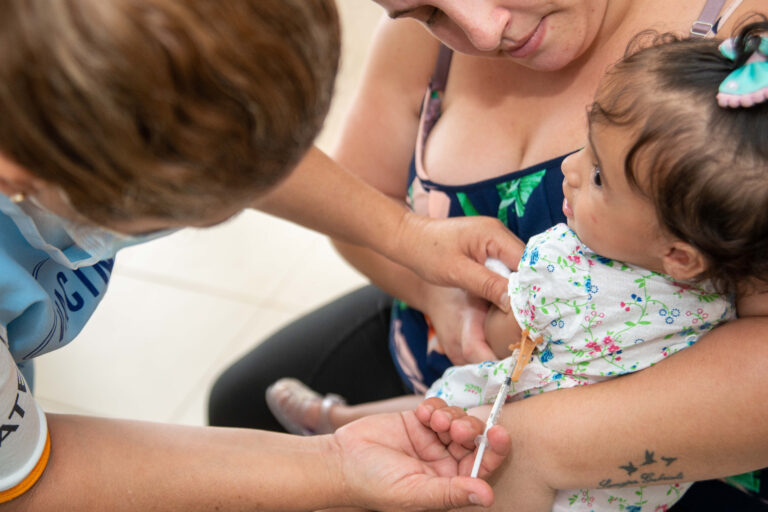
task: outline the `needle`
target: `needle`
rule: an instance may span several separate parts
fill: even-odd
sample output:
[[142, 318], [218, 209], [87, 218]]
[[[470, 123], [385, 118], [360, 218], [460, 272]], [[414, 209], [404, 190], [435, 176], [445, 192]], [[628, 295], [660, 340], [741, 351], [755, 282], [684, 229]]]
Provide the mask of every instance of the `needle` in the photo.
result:
[[[487, 434], [489, 429], [496, 424], [501, 411], [501, 407], [505, 402], [511, 383], [513, 372], [510, 372], [501, 387], [497, 395], [486, 423], [485, 429], [482, 435], [478, 437], [478, 450], [470, 477], [477, 478], [483, 456], [488, 444]], [[511, 360], [515, 362], [517, 358], [512, 357]]]

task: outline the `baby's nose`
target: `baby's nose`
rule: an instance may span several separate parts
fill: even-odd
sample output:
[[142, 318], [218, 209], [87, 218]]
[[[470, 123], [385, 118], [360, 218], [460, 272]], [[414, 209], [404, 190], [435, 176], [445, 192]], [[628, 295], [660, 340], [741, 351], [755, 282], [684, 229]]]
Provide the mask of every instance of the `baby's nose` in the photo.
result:
[[561, 169], [564, 176], [564, 181], [566, 185], [575, 188], [579, 186], [579, 174], [576, 169], [577, 167], [576, 163], [581, 152], [577, 152], [566, 157], [561, 164]]

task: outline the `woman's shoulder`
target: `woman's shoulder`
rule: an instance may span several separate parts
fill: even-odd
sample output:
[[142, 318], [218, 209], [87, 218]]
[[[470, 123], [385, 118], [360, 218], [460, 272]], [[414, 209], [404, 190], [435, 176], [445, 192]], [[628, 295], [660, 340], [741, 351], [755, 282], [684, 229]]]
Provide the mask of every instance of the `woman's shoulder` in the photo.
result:
[[365, 71], [365, 82], [382, 91], [390, 90], [395, 94], [407, 98], [413, 98], [419, 104], [434, 68], [440, 43], [417, 22], [409, 19], [393, 20], [386, 18], [379, 23], [372, 45]]

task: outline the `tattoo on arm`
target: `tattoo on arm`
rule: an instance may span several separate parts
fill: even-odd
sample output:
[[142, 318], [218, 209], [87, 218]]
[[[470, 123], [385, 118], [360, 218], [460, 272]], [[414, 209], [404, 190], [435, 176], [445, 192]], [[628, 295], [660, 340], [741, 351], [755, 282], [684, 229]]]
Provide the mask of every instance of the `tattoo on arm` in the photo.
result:
[[[656, 459], [654, 451], [646, 450], [642, 462], [636, 463], [631, 461], [617, 467], [626, 473], [627, 477], [619, 481], [615, 481], [610, 478], [605, 478], [599, 482], [598, 487], [603, 489], [610, 488], [622, 488], [631, 486], [650, 485], [656, 483], [672, 481], [680, 481], [684, 479], [683, 471], [678, 471], [677, 473], [665, 472], [665, 468], [668, 468], [678, 460], [678, 457], [660, 456], [660, 461]], [[643, 467], [643, 472], [636, 475], [634, 474], [640, 470], [639, 466]]]

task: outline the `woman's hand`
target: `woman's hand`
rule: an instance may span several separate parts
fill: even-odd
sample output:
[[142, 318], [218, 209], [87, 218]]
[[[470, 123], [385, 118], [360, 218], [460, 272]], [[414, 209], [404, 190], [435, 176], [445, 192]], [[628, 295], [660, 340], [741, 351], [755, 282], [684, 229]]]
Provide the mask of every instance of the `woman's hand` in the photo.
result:
[[[433, 411], [441, 405], [426, 401], [416, 411], [367, 417], [342, 427], [333, 436], [340, 450], [340, 463], [351, 504], [379, 510], [412, 510], [457, 508], [472, 505], [490, 506], [494, 499], [493, 491], [486, 481], [469, 477], [474, 459], [475, 447], [473, 439], [484, 431], [484, 425], [481, 421], [457, 410], [437, 414], [433, 420]], [[505, 429], [496, 429], [489, 438], [490, 443], [483, 460], [481, 476], [485, 476], [499, 467], [509, 452], [510, 442]], [[461, 437], [462, 441], [458, 442], [452, 438], [454, 429]], [[455, 422], [462, 423], [453, 428]]]
[[486, 300], [471, 295], [465, 291], [457, 288], [449, 288], [432, 285], [423, 285], [425, 299], [423, 311], [427, 316], [430, 324], [434, 330], [434, 334], [439, 342], [438, 351], [445, 353], [454, 365], [459, 365], [497, 359], [487, 342], [484, 331], [485, 318], [490, 304]]
[[496, 219], [488, 217], [469, 217], [445, 219], [431, 219], [407, 212], [403, 217], [393, 249], [385, 252], [389, 257], [410, 268], [429, 282], [445, 286], [456, 286], [496, 304], [503, 311], [509, 311], [509, 301], [507, 295], [507, 280], [484, 266], [486, 258], [497, 258], [512, 269], [516, 269], [525, 245]]

